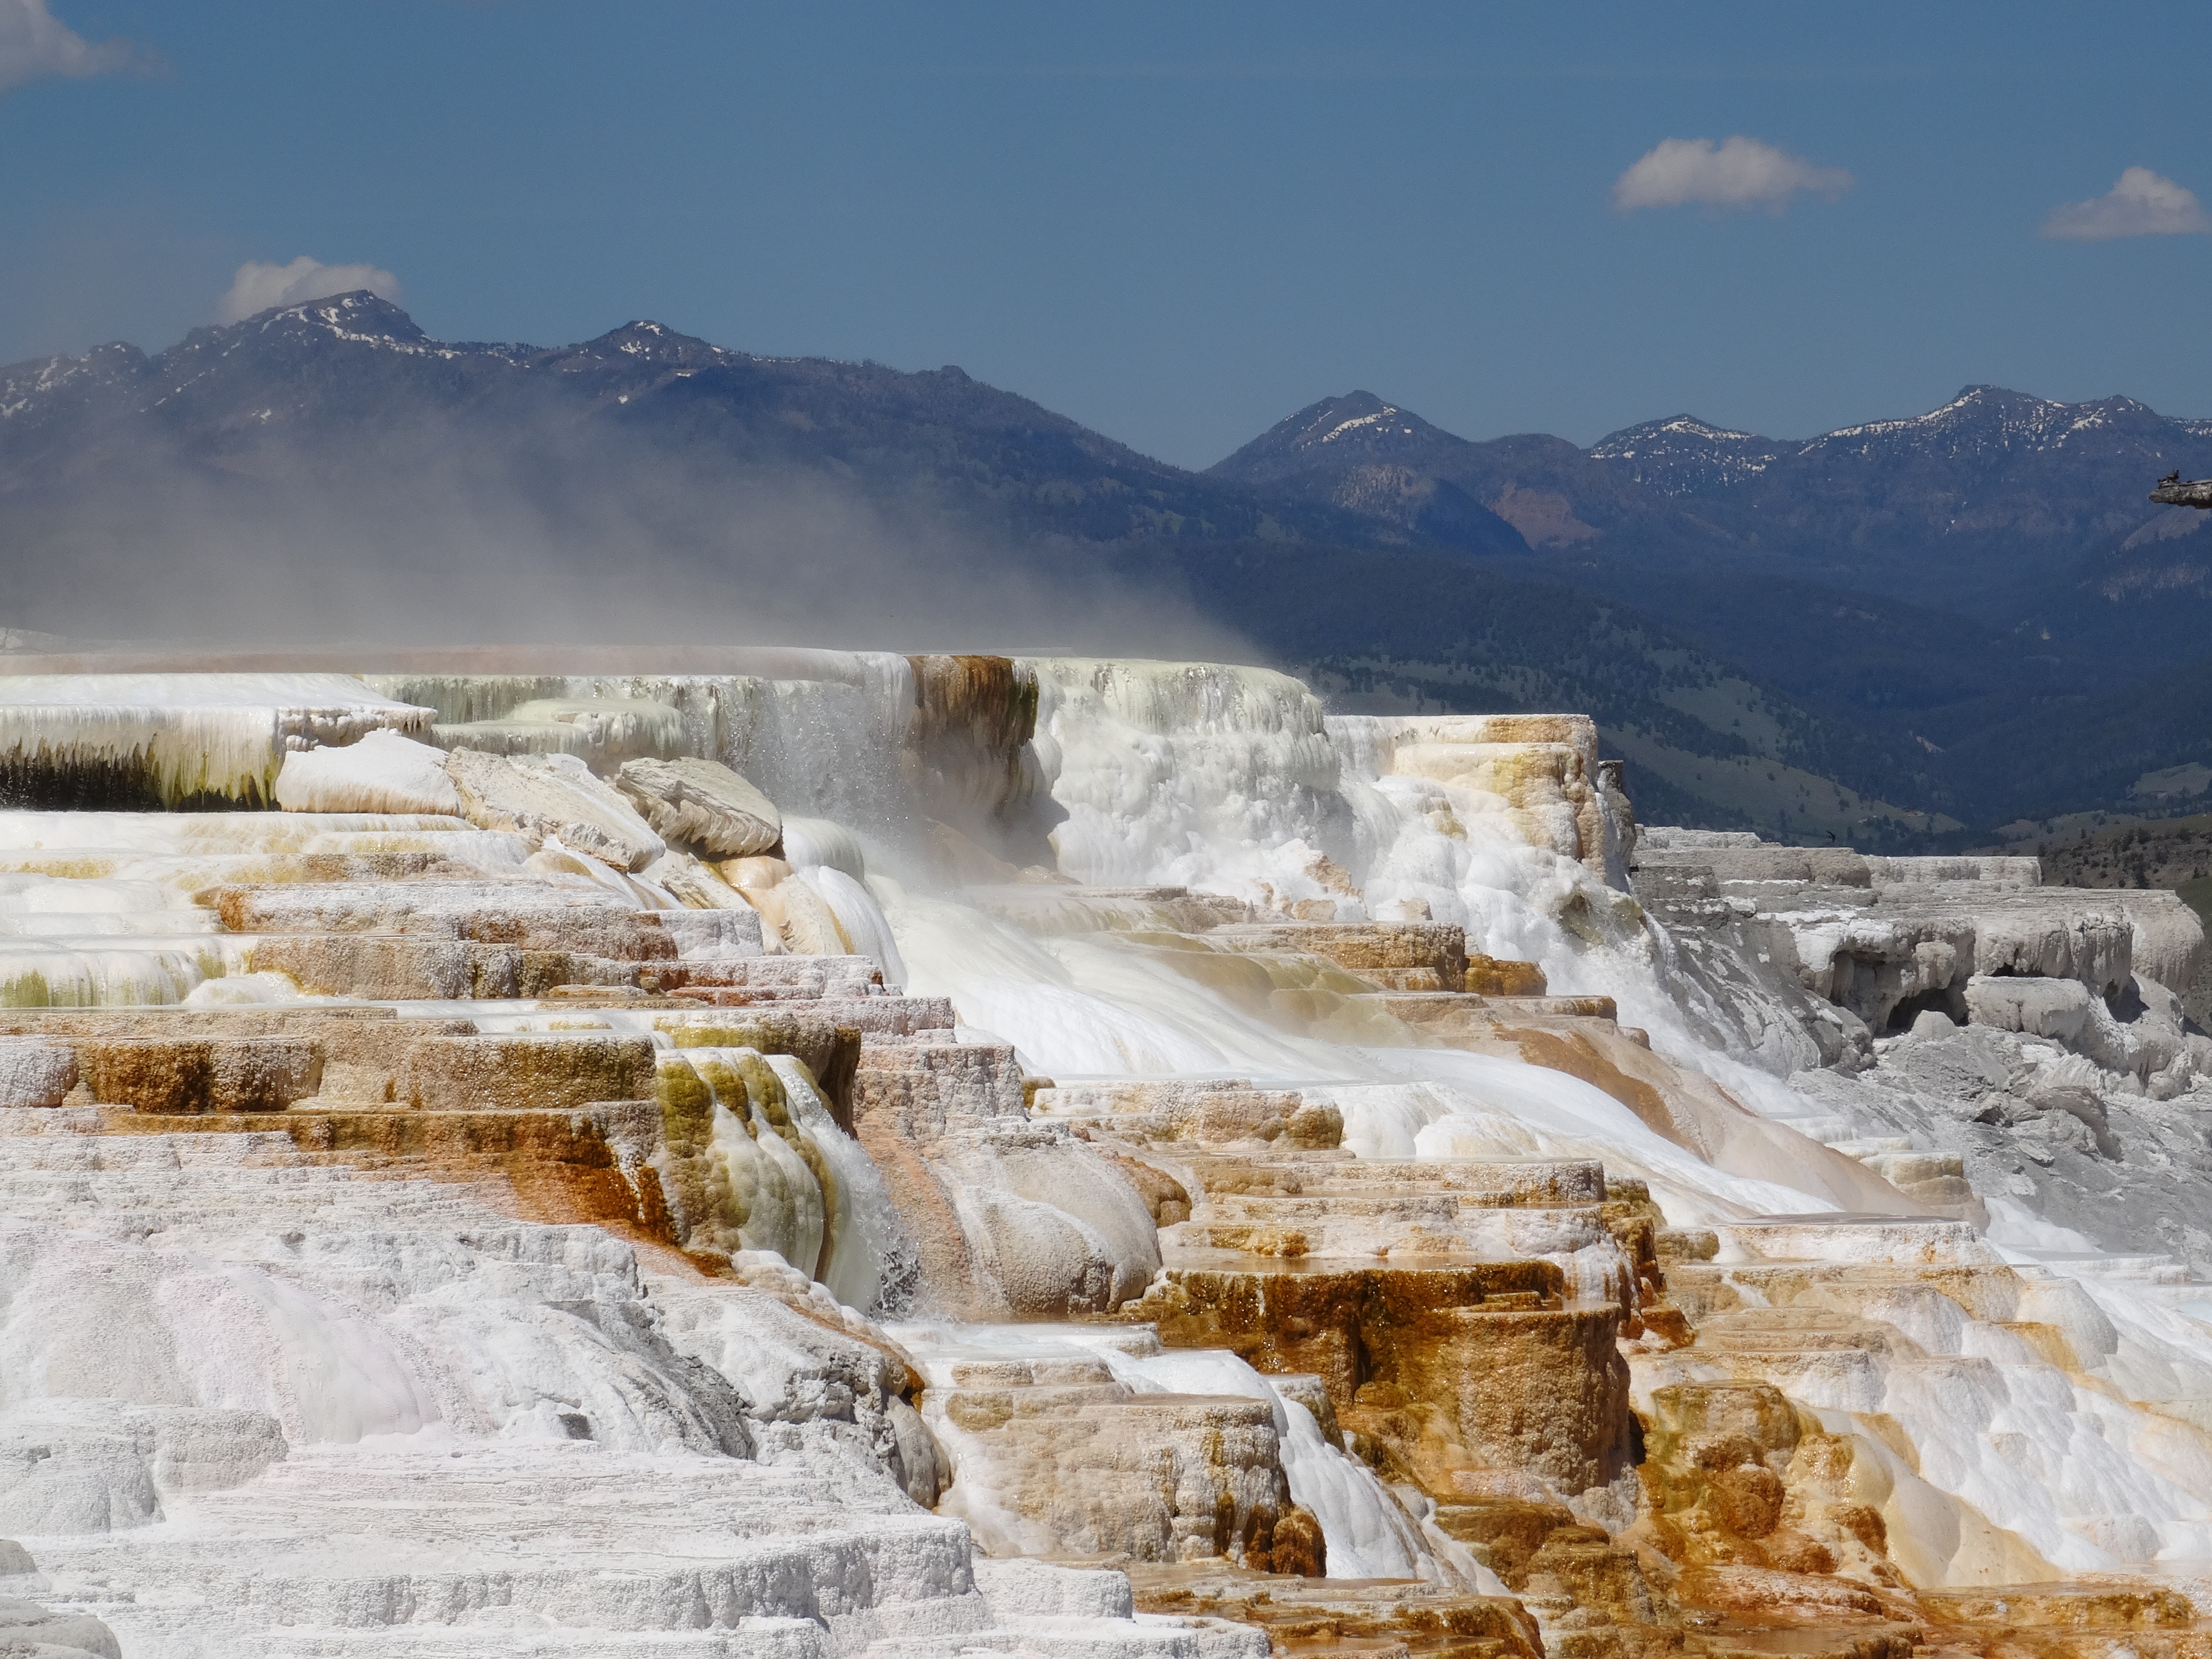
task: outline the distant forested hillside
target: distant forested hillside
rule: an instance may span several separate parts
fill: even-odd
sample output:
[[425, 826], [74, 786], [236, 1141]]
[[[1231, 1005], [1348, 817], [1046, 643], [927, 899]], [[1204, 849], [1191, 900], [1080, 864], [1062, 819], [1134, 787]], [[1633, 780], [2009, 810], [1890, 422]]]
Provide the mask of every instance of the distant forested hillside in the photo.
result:
[[2193, 811], [2212, 770], [2212, 515], [2152, 507], [2142, 495], [2163, 471], [2212, 474], [2212, 422], [2168, 418], [2122, 398], [2071, 406], [1978, 386], [1930, 414], [1786, 441], [1668, 416], [1581, 447], [1540, 434], [1470, 442], [1364, 392], [1314, 403], [1203, 474], [1170, 466], [961, 371], [753, 356], [638, 321], [576, 346], [438, 342], [388, 303], [363, 292], [270, 311], [150, 355], [123, 343], [0, 369], [0, 638], [152, 639], [780, 639], [918, 648], [1050, 648], [1259, 657], [1303, 673], [1343, 709], [1587, 709], [1623, 758], [1645, 817], [1884, 846], [1957, 844], [2010, 822], [2100, 811], [2148, 817]]

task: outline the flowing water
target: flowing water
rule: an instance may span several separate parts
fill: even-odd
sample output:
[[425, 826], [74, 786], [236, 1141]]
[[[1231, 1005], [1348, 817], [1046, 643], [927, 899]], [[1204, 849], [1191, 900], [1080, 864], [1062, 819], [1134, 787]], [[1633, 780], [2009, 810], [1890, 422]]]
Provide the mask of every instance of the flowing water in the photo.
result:
[[[1018, 665], [1036, 686], [1036, 730], [1018, 766], [936, 787], [986, 804], [1007, 848], [1048, 842], [1062, 878], [1115, 894], [1076, 896], [1042, 881], [963, 890], [942, 881], [902, 743], [919, 693], [908, 659], [822, 654], [813, 677], [382, 677], [358, 708], [321, 683], [285, 688], [298, 713], [264, 720], [234, 686], [149, 715], [161, 688], [80, 686], [38, 764], [85, 761], [175, 804], [267, 791], [287, 742], [393, 702], [435, 710], [437, 734], [563, 726], [542, 743], [711, 755], [743, 771], [784, 808], [786, 857], [890, 988], [952, 1000], [964, 1039], [1009, 1042], [1025, 1071], [1065, 1085], [1113, 1079], [1233, 1078], [1335, 1106], [1348, 1150], [1369, 1163], [1594, 1158], [1613, 1176], [1642, 1179], [1672, 1227], [1723, 1229], [1755, 1217], [1844, 1218], [1863, 1196], [1851, 1165], [1785, 1127], [1819, 1119], [1733, 1012], [1675, 970], [1675, 946], [1626, 891], [1618, 813], [1528, 778], [1574, 742], [1370, 718], [1334, 719], [1286, 676], [1220, 665], [1047, 659]], [[1911, 1447], [1884, 1475], [1922, 1523], [1898, 1557], [1931, 1584], [2000, 1575], [2008, 1533], [2050, 1567], [2076, 1573], [2212, 1559], [2212, 1300], [2158, 1264], [2051, 1250], [2027, 1217], [1971, 1259], [2016, 1268], [2018, 1305], [1977, 1310], [1903, 1287], [1875, 1313], [1909, 1337], [1916, 1355], [1806, 1374], [1790, 1392], [1840, 1433], [1884, 1419]], [[531, 844], [452, 818], [218, 812], [0, 812], [0, 1003], [17, 1006], [220, 1006], [300, 996], [280, 975], [252, 972], [246, 941], [218, 932], [195, 896], [294, 854], [426, 854], [501, 878], [523, 871]], [[632, 1382], [594, 1395], [587, 1364], [554, 1343], [501, 1345], [495, 1319], [427, 1313], [449, 1290], [394, 1266], [410, 1287], [355, 1318], [243, 1261], [152, 1275], [172, 1333], [131, 1395], [205, 1396], [169, 1376], [230, 1376], [224, 1336], [175, 1310], [214, 1297], [280, 1358], [212, 1393], [308, 1445], [448, 1432], [557, 1436], [562, 1412], [527, 1374], [541, 1359], [611, 1444], [643, 1452], [712, 1441], [714, 1427], [642, 1404], [659, 1350], [630, 1360]], [[1464, 928], [1470, 953], [1540, 966], [1553, 996], [1608, 996], [1658, 1054], [1763, 1118], [1698, 1152], [1571, 1072], [1497, 1055], [1376, 1041], [1356, 997], [1325, 981], [1256, 993], [1229, 946], [1190, 944], [1170, 920], [1177, 889], [1343, 921], [1430, 919]], [[858, 1313], [878, 1311], [915, 1270], [880, 1166], [842, 1130], [804, 1066], [738, 1046], [676, 1047], [653, 1016], [611, 1008], [569, 1017], [482, 1001], [451, 1005], [485, 1030], [644, 1034], [712, 1094], [711, 1159], [732, 1204], [731, 1252], [781, 1263]], [[1229, 1352], [1170, 1352], [1127, 1332], [1086, 1325], [963, 1323], [916, 1307], [893, 1331], [939, 1389], [963, 1363], [1083, 1360], [1130, 1395], [1235, 1396], [1267, 1402], [1292, 1500], [1321, 1519], [1334, 1577], [1411, 1577], [1496, 1593], [1491, 1571], [1324, 1437], [1309, 1407]], [[11, 1401], [70, 1392], [52, 1379], [105, 1304], [55, 1312], [112, 1269], [36, 1253], [6, 1320]], [[1500, 1254], [1554, 1261], [1582, 1301], [1620, 1297], [1616, 1249], [1501, 1211]], [[947, 1505], [998, 1549], [1038, 1547], [958, 1423], [932, 1424], [960, 1475]], [[531, 1261], [530, 1273], [570, 1277], [605, 1306], [629, 1297], [619, 1263]], [[563, 879], [673, 908], [681, 901], [649, 880], [595, 871]], [[405, 1352], [457, 1376], [480, 1364], [500, 1381], [425, 1395]], [[29, 686], [0, 705], [0, 742], [49, 703], [56, 689]], [[599, 706], [646, 698], [676, 717], [623, 723]], [[1071, 1200], [1067, 1224], [1103, 1253], [1113, 1244]], [[2055, 1364], [2039, 1328], [2063, 1332], [2076, 1365]], [[318, 1391], [291, 1374], [304, 1364], [343, 1380]]]

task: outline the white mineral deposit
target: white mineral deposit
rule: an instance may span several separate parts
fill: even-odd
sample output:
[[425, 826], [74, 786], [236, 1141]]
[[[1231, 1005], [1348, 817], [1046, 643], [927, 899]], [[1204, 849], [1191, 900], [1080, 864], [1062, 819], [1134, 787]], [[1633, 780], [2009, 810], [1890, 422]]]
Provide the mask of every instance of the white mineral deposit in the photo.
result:
[[2205, 939], [2178, 901], [2044, 886], [2033, 859], [1884, 858], [1638, 825], [1583, 716], [1331, 717], [1297, 679], [1236, 665], [1055, 658], [993, 664], [1034, 714], [1010, 725], [939, 659], [787, 652], [766, 676], [568, 673], [554, 650], [530, 672], [0, 677], [0, 750], [24, 798], [0, 817], [0, 1626], [58, 1656], [1054, 1654], [1157, 1659], [1297, 1652], [1903, 1655], [1922, 1644], [2051, 1656], [2183, 1654], [2212, 1552], [2212, 1044], [2179, 1006]]

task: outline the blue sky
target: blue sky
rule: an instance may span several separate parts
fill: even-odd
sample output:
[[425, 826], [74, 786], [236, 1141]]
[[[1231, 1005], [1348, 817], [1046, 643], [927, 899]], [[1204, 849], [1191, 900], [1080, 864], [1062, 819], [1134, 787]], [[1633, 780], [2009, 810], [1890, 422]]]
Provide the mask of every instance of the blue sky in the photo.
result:
[[[2212, 203], [2212, 9], [2197, 6], [1940, 6], [755, 5], [319, 0], [0, 0], [0, 362], [122, 337], [155, 349], [213, 317], [243, 262], [362, 262], [392, 273], [418, 322], [441, 337], [568, 342], [643, 315], [744, 349], [961, 367], [1173, 462], [1201, 466], [1319, 396], [1367, 387], [1469, 437], [1551, 430], [1584, 444], [1625, 423], [1680, 410], [1784, 437], [1932, 407], [1975, 380], [2070, 399], [2125, 392], [2171, 413], [2212, 416], [2212, 234], [2039, 235], [2055, 210], [2106, 196], [2128, 167]], [[1621, 178], [1664, 143], [1740, 136], [1781, 154], [1759, 180], [1783, 190], [1794, 157], [1814, 187], [1749, 204], [1619, 205]], [[2129, 228], [2128, 204], [2075, 222]], [[47, 9], [83, 51], [34, 31]]]

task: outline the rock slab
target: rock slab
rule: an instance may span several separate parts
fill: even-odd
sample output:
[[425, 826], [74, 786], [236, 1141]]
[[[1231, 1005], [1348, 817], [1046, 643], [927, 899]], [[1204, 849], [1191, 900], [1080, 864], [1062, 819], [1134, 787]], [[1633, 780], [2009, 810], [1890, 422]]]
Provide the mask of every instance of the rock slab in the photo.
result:
[[557, 837], [565, 847], [627, 873], [639, 870], [664, 856], [666, 844], [615, 790], [592, 775], [581, 762], [568, 756], [552, 755], [509, 758], [458, 749], [447, 758], [447, 772], [460, 797], [463, 815], [477, 827]]
[[769, 853], [781, 839], [783, 829], [778, 808], [740, 774], [715, 762], [688, 757], [673, 760], [634, 759], [623, 764], [615, 781], [617, 789], [663, 839], [694, 845], [715, 859], [749, 857]]
[[462, 799], [446, 771], [444, 752], [389, 731], [372, 731], [352, 744], [296, 750], [287, 754], [275, 787], [276, 803], [286, 811], [316, 812], [459, 815]]

